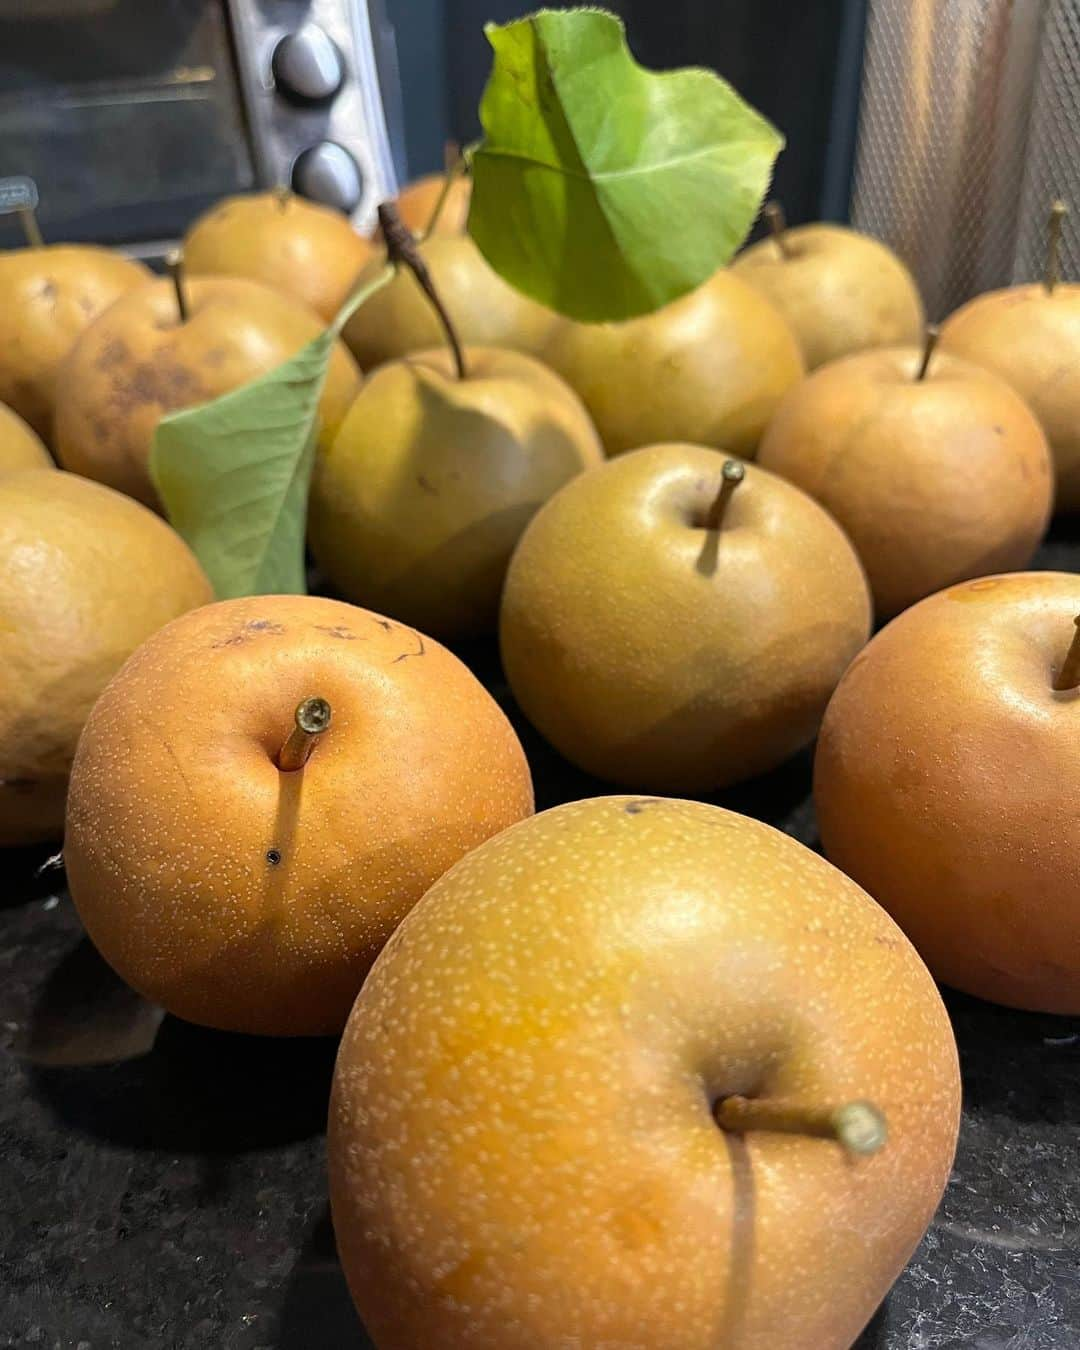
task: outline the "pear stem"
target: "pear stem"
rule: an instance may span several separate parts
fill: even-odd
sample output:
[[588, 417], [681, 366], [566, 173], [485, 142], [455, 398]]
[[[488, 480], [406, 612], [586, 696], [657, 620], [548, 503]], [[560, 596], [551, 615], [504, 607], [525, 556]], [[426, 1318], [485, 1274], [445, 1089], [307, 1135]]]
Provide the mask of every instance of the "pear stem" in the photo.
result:
[[1062, 692], [1077, 688], [1080, 683], [1080, 615], [1075, 620], [1076, 630], [1073, 635], [1070, 647], [1060, 671], [1054, 681], [1052, 687], [1054, 691]]
[[940, 330], [937, 324], [927, 324], [925, 332], [925, 341], [922, 359], [915, 378], [917, 382], [923, 381], [927, 374], [931, 359], [939, 339]]
[[182, 252], [178, 249], [173, 249], [167, 256], [165, 260], [166, 267], [173, 284], [180, 321], [185, 323], [189, 316], [183, 285], [183, 259]]
[[730, 459], [725, 461], [722, 469], [721, 484], [717, 494], [708, 511], [705, 521], [705, 529], [712, 531], [718, 530], [722, 523], [730, 497], [745, 477], [745, 466], [737, 460]]
[[466, 172], [467, 164], [457, 142], [451, 140], [446, 142], [444, 149], [444, 180], [438, 196], [426, 223], [419, 235], [421, 242], [427, 239], [435, 230], [455, 181]]
[[1047, 294], [1052, 295], [1060, 279], [1060, 244], [1064, 220], [1068, 213], [1068, 208], [1062, 200], [1055, 200], [1051, 206], [1048, 223], [1048, 239], [1044, 283]]
[[787, 225], [784, 211], [779, 202], [771, 201], [764, 206], [764, 215], [773, 239], [783, 257], [788, 259], [794, 255], [786, 237]]
[[437, 314], [453, 356], [458, 378], [466, 379], [468, 374], [460, 341], [449, 315], [438, 294], [426, 264], [418, 251], [417, 242], [403, 223], [393, 203], [385, 202], [378, 206], [378, 214], [389, 261], [397, 267], [403, 264], [409, 268]]
[[330, 704], [322, 697], [310, 697], [303, 700], [295, 709], [295, 724], [278, 755], [277, 766], [282, 772], [292, 772], [303, 768], [321, 736], [330, 726], [332, 713]]
[[721, 1099], [715, 1110], [715, 1118], [721, 1128], [737, 1133], [755, 1130], [796, 1134], [835, 1140], [850, 1153], [866, 1156], [876, 1153], [884, 1146], [888, 1134], [886, 1118], [877, 1106], [867, 1101], [854, 1101], [836, 1108], [808, 1107], [799, 1103], [780, 1100], [752, 1099], [736, 1095]]
[[286, 184], [279, 184], [274, 187], [273, 192], [279, 210], [283, 212], [285, 211], [292, 197], [292, 191]]
[[26, 240], [29, 246], [35, 248], [40, 248], [44, 246], [44, 240], [37, 220], [35, 210], [31, 207], [19, 208], [18, 214]]

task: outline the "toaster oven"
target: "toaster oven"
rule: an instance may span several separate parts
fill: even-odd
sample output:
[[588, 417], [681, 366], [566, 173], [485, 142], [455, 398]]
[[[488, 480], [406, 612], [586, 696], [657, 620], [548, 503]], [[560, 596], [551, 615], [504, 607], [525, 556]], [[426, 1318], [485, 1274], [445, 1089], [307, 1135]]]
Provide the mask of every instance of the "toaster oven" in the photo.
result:
[[[46, 240], [92, 240], [118, 244], [137, 254], [158, 254], [202, 209], [228, 193], [282, 184], [347, 213], [361, 229], [372, 223], [377, 202], [394, 191], [402, 162], [400, 97], [392, 31], [377, 0], [42, 0], [0, 0], [0, 175], [26, 174], [35, 180], [40, 197], [39, 221]], [[10, 216], [0, 221], [0, 246], [20, 242], [18, 224]]]

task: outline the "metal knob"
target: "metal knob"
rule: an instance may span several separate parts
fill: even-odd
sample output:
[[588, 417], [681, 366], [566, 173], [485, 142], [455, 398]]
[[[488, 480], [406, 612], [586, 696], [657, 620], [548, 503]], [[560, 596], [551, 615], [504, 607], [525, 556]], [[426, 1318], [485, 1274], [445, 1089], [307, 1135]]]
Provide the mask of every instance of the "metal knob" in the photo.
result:
[[320, 26], [308, 22], [298, 30], [281, 38], [274, 49], [271, 64], [276, 87], [285, 96], [305, 102], [326, 102], [338, 92], [344, 77], [344, 67], [341, 54], [334, 42]]
[[293, 187], [301, 195], [350, 214], [359, 206], [363, 193], [363, 178], [359, 167], [352, 155], [340, 145], [331, 141], [324, 141], [303, 151], [296, 160], [292, 172]]

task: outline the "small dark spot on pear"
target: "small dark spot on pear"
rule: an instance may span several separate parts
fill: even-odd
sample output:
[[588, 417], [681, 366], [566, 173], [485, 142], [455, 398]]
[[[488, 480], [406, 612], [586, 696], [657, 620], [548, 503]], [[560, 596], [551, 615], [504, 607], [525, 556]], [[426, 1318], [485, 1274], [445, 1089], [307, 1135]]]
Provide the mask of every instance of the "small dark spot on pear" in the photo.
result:
[[821, 938], [827, 941], [832, 940], [832, 934], [830, 930], [816, 926], [813, 924], [808, 923], [803, 925], [805, 932], [813, 936]]
[[423, 474], [417, 475], [416, 480], [421, 489], [431, 495], [438, 496], [439, 494], [438, 490]]
[[282, 857], [280, 850], [276, 848], [271, 848], [266, 853], [266, 860], [269, 865], [276, 866], [280, 864]]
[[626, 803], [623, 809], [626, 814], [635, 815], [642, 813], [647, 807], [659, 803], [660, 799], [656, 798], [639, 798]]
[[285, 630], [284, 625], [265, 619], [248, 621], [235, 633], [212, 644], [214, 649], [226, 647], [243, 645], [252, 640], [254, 633], [265, 633], [276, 636], [283, 634]]
[[314, 625], [316, 630], [325, 634], [330, 637], [348, 641], [357, 640], [358, 635], [348, 628], [343, 625]]
[[995, 425], [993, 429], [996, 435], [1004, 435], [1004, 428], [999, 425]]

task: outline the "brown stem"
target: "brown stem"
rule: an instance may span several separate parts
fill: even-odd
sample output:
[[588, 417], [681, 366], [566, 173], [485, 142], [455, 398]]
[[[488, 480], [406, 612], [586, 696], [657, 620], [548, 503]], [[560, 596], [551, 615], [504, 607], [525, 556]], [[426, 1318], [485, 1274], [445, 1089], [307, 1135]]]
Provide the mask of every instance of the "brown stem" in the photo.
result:
[[28, 206], [19, 209], [18, 213], [25, 237], [29, 246], [35, 248], [40, 248], [44, 246], [44, 240], [36, 216], [35, 210]]
[[451, 320], [437, 292], [426, 264], [418, 251], [417, 242], [403, 223], [393, 203], [385, 202], [378, 206], [379, 221], [386, 247], [388, 260], [397, 267], [403, 264], [409, 268], [437, 314], [451, 350], [459, 379], [467, 379], [467, 370], [461, 345]]
[[799, 1134], [812, 1137], [833, 1139], [853, 1154], [868, 1155], [878, 1152], [887, 1140], [887, 1123], [884, 1114], [870, 1102], [856, 1101], [837, 1107], [808, 1107], [800, 1103], [780, 1100], [752, 1099], [736, 1095], [721, 1099], [715, 1110], [715, 1118], [722, 1129], [738, 1133], [755, 1130]]
[[295, 709], [295, 724], [278, 755], [277, 766], [282, 772], [291, 772], [303, 768], [321, 735], [329, 728], [332, 714], [330, 704], [322, 697], [310, 697], [303, 700]]
[[280, 184], [274, 187], [273, 192], [279, 210], [283, 212], [285, 211], [292, 197], [292, 190], [286, 185]]
[[705, 518], [705, 530], [715, 531], [720, 528], [730, 497], [745, 477], [745, 466], [737, 460], [729, 459], [723, 464], [720, 488]]
[[1060, 279], [1060, 243], [1064, 220], [1068, 213], [1068, 208], [1062, 200], [1055, 200], [1051, 206], [1048, 222], [1048, 237], [1044, 284], [1047, 293], [1052, 294]]
[[940, 330], [937, 324], [927, 324], [925, 332], [925, 339], [922, 360], [915, 377], [916, 381], [923, 381], [927, 374], [931, 359], [937, 344], [940, 334]]
[[183, 285], [183, 256], [181, 250], [175, 248], [167, 256], [165, 260], [166, 267], [173, 284], [179, 315], [181, 322], [186, 322], [189, 316]]
[[774, 241], [783, 257], [788, 259], [794, 255], [786, 237], [787, 225], [784, 211], [779, 202], [771, 201], [764, 206], [764, 215]]
[[1060, 671], [1054, 681], [1052, 687], [1054, 691], [1065, 691], [1074, 689], [1080, 686], [1080, 615], [1075, 620], [1076, 630], [1073, 635], [1071, 643]]

